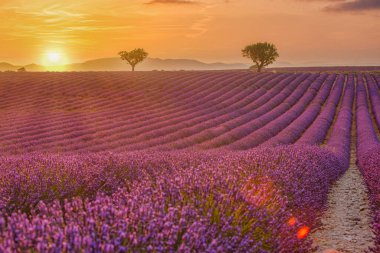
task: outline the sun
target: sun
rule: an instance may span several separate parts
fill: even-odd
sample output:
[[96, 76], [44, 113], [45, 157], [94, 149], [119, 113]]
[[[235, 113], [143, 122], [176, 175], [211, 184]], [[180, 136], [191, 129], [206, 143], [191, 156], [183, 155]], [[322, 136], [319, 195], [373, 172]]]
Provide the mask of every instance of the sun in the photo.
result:
[[55, 52], [48, 52], [47, 55], [47, 59], [50, 63], [55, 64], [61, 63], [60, 62], [62, 58], [62, 57], [61, 53]]
[[65, 65], [67, 65], [69, 61], [68, 57], [65, 50], [61, 49], [49, 49], [51, 50], [46, 50], [42, 55], [41, 63], [47, 70], [52, 71], [64, 71], [65, 69]]

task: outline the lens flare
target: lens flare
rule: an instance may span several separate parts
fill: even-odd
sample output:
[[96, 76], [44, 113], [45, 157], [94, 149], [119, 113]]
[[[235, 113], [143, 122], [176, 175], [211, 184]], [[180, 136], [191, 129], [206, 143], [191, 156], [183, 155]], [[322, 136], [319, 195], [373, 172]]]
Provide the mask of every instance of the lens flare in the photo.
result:
[[297, 237], [298, 239], [302, 239], [306, 238], [310, 231], [310, 228], [308, 226], [304, 226], [300, 228], [297, 233]]
[[288, 222], [289, 227], [290, 226], [294, 226], [296, 222], [296, 218], [295, 217], [291, 217]]

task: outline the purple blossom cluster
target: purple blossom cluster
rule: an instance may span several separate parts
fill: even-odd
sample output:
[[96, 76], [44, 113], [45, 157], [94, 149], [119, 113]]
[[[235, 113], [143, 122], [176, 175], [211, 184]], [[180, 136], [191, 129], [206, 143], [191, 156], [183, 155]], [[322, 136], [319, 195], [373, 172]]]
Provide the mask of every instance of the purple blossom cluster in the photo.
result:
[[[56, 252], [195, 252], [310, 252], [312, 242], [306, 238], [297, 238], [297, 231], [304, 226], [313, 227], [325, 203], [329, 185], [344, 171], [340, 161], [327, 150], [316, 147], [295, 145], [275, 148], [264, 148], [241, 152], [191, 152], [139, 152], [119, 154], [58, 155], [34, 154], [1, 158], [1, 196], [8, 196], [1, 200], [2, 213], [0, 217], [0, 251], [6, 252], [23, 251]], [[288, 221], [295, 218], [296, 223], [289, 225]]]

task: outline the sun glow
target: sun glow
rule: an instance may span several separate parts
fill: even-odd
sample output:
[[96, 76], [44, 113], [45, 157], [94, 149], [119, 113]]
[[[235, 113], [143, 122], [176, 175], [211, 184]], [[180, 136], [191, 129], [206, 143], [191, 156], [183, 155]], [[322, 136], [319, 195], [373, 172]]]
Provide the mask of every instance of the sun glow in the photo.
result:
[[69, 63], [68, 58], [64, 51], [60, 49], [55, 49], [53, 50], [45, 51], [43, 54], [42, 60], [42, 64], [46, 67], [47, 70], [52, 71], [61, 71], [65, 70], [65, 65]]
[[62, 58], [60, 53], [56, 52], [50, 52], [48, 53], [47, 54], [47, 59], [52, 63], [59, 63], [61, 59]]

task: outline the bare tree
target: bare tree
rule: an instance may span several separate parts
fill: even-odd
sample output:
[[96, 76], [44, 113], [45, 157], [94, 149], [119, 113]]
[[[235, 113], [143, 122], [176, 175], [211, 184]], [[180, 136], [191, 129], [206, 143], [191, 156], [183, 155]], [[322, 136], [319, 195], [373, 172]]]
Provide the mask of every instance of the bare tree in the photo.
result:
[[135, 66], [139, 63], [143, 61], [148, 55], [148, 54], [145, 50], [141, 48], [137, 48], [129, 52], [127, 51], [123, 51], [119, 52], [121, 59], [127, 61], [131, 66], [133, 71], [135, 70]]
[[252, 44], [245, 47], [242, 51], [243, 56], [251, 59], [255, 63], [254, 67], [257, 68], [257, 72], [261, 72], [262, 68], [268, 66], [268, 65], [273, 63], [279, 55], [277, 51], [277, 49], [275, 45], [267, 42], [259, 42], [261, 43]]

